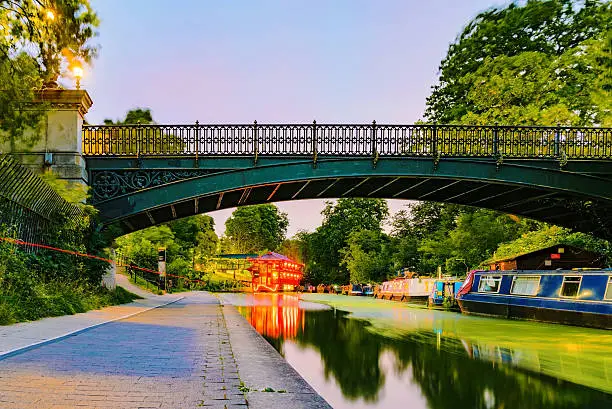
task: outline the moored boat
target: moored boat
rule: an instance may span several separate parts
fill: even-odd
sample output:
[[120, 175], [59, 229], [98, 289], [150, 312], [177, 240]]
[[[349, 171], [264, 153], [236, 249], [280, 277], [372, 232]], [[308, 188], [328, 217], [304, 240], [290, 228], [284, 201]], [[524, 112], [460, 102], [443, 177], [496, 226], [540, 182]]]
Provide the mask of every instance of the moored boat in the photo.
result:
[[612, 329], [612, 270], [571, 270], [471, 271], [458, 293], [457, 299], [462, 312], [470, 314], [490, 315], [500, 317], [541, 321], [600, 328]]
[[435, 278], [427, 278], [419, 277], [415, 273], [410, 277], [398, 278], [388, 281], [383, 282], [379, 289], [375, 294], [375, 297], [383, 299], [405, 301], [427, 301], [436, 280]]
[[446, 308], [452, 308], [457, 309], [456, 296], [463, 283], [464, 282], [454, 278], [449, 278], [445, 279], [437, 279], [434, 283], [433, 288], [428, 299], [428, 305], [431, 307], [440, 307], [445, 305], [443, 301], [447, 300]]

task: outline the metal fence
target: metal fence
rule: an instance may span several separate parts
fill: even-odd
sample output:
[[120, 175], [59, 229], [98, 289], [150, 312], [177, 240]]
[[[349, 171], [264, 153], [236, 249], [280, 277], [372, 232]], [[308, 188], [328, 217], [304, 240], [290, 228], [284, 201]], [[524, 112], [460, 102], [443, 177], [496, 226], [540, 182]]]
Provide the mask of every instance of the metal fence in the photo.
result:
[[[0, 229], [1, 233], [26, 242], [35, 243], [43, 242], [46, 234], [50, 229], [54, 229], [58, 223], [67, 219], [74, 219], [82, 215], [81, 210], [76, 206], [66, 201], [41, 178], [17, 162], [9, 156], [0, 154]], [[34, 251], [33, 247], [26, 247], [28, 251]]]
[[595, 159], [612, 158], [612, 128], [584, 127], [430, 125], [406, 125], [350, 124], [324, 125], [314, 122], [310, 124], [254, 124], [235, 125], [201, 125], [197, 123], [190, 125], [88, 125], [83, 127], [83, 153], [88, 156], [137, 156], [141, 155], [160, 156], [325, 156], [437, 157], [485, 157]]

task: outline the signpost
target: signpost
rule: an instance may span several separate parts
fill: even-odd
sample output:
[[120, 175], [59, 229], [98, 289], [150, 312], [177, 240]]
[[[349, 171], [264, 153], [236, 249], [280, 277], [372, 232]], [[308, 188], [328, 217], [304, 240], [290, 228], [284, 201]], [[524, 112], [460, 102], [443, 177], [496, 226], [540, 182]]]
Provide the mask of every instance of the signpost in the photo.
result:
[[158, 271], [160, 272], [159, 279], [159, 288], [163, 288], [165, 290], [167, 289], [166, 280], [166, 249], [165, 247], [162, 247], [158, 248]]

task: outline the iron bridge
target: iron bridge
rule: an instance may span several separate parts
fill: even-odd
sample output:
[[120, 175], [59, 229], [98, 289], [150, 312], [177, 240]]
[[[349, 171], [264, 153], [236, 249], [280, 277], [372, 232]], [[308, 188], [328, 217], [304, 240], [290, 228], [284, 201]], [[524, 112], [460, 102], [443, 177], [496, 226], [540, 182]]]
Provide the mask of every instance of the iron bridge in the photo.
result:
[[612, 128], [584, 127], [414, 125], [350, 124], [286, 124], [204, 125], [197, 123], [189, 125], [87, 125], [83, 127], [82, 144], [92, 190], [92, 202], [99, 210], [103, 224], [118, 223], [128, 232], [187, 216], [238, 206], [302, 199], [355, 197], [424, 200], [453, 203], [497, 210], [576, 229], [612, 239]]

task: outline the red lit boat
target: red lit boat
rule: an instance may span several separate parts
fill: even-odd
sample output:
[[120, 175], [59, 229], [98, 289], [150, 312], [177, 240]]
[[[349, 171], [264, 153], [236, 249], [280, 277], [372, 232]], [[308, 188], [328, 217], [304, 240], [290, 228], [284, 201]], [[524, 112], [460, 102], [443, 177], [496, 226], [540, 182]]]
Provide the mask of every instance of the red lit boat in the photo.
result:
[[294, 291], [299, 284], [303, 276], [303, 264], [294, 261], [283, 255], [274, 252], [273, 251], [256, 258], [249, 258], [248, 260], [252, 265], [248, 269], [252, 274], [252, 287], [254, 292], [269, 292]]

